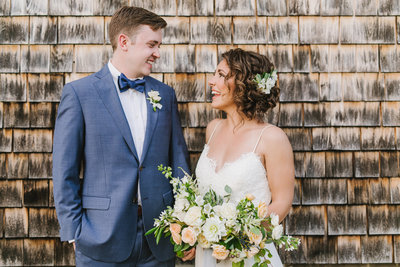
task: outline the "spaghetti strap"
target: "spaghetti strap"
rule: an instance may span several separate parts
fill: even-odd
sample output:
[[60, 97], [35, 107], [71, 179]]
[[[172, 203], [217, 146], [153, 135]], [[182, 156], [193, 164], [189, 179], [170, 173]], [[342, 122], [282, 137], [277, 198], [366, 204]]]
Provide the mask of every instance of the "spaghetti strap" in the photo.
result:
[[265, 126], [262, 130], [256, 143], [253, 150], [253, 154], [255, 152], [260, 140], [265, 129], [266, 129], [273, 126], [273, 125], [270, 124], [270, 125]]
[[223, 120], [220, 120], [215, 127], [207, 143], [208, 145], [212, 139], [215, 132], [218, 127]]

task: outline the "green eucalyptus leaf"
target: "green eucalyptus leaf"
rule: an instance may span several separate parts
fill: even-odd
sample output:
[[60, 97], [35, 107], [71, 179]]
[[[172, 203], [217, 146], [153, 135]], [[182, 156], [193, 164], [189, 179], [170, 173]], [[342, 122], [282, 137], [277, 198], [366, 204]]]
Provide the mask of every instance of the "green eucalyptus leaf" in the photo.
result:
[[230, 188], [227, 184], [225, 187], [226, 188], [224, 188], [227, 193], [229, 194], [233, 193], [232, 192], [231, 186]]
[[260, 250], [261, 251], [257, 254], [260, 255], [262, 257], [264, 257], [266, 253], [266, 249], [264, 249]]

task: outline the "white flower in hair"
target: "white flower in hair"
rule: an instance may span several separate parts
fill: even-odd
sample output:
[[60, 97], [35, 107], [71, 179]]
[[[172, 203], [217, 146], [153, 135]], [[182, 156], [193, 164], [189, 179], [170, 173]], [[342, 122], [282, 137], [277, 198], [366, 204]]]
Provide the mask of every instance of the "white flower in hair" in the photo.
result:
[[256, 83], [257, 83], [258, 88], [262, 93], [266, 94], [270, 94], [271, 89], [274, 87], [278, 78], [276, 69], [270, 72], [271, 73], [256, 74], [255, 78], [252, 80]]

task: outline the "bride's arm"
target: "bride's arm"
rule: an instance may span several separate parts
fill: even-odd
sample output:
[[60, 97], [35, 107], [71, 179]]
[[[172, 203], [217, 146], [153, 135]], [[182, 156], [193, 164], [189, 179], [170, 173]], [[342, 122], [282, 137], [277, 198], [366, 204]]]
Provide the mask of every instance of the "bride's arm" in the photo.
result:
[[264, 133], [260, 143], [260, 147], [264, 156], [266, 170], [272, 199], [268, 209], [269, 213], [273, 212], [279, 216], [281, 222], [287, 215], [292, 205], [294, 190], [294, 163], [292, 147], [285, 133], [279, 127], [272, 127], [269, 131]]

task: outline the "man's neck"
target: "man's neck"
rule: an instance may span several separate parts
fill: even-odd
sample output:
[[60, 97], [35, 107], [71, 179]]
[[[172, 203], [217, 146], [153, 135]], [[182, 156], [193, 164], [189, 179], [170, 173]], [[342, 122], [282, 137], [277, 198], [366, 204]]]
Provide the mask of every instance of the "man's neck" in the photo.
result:
[[119, 58], [118, 56], [114, 55], [111, 59], [110, 61], [113, 66], [120, 72], [124, 74], [127, 78], [132, 79], [140, 78], [138, 76], [138, 75], [133, 72], [128, 66], [128, 64], [124, 64], [124, 61], [120, 59]]

